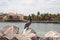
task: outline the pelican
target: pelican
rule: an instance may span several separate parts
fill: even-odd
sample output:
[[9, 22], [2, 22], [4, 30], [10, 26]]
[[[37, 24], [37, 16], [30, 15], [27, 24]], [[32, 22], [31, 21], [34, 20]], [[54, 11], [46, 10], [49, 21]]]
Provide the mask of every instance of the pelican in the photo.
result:
[[29, 14], [29, 19], [28, 19], [26, 24], [25, 25], [24, 29], [27, 29], [28, 30], [30, 25], [31, 25], [32, 20], [30, 15]]

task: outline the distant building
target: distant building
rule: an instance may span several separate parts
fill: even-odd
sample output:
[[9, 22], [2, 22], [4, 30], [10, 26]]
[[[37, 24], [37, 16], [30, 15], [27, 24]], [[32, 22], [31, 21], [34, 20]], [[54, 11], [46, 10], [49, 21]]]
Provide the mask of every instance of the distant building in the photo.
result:
[[3, 16], [1, 14], [0, 16], [0, 20], [2, 20]]
[[[9, 14], [0, 14], [0, 21], [4, 21], [4, 17]], [[5, 17], [5, 19], [6, 19], [6, 18]]]
[[3, 17], [3, 20], [8, 21], [23, 21], [24, 19], [24, 15], [23, 14], [19, 14], [9, 13], [7, 15]]
[[24, 20], [24, 15], [22, 14], [16, 14], [19, 18], [19, 20]]

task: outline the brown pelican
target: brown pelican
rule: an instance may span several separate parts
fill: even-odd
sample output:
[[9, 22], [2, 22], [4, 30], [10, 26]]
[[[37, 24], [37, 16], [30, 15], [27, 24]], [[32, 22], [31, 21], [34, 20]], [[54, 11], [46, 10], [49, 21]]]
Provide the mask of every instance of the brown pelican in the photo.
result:
[[30, 25], [31, 25], [32, 20], [30, 15], [29, 14], [29, 19], [28, 19], [26, 24], [25, 25], [24, 30], [26, 27], [28, 31]]

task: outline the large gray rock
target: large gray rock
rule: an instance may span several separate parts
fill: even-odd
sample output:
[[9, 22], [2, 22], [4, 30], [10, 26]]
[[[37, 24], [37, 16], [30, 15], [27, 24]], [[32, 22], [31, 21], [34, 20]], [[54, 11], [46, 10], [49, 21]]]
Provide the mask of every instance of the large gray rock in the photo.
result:
[[13, 35], [19, 40], [39, 40], [37, 35], [35, 31], [36, 30], [34, 30], [31, 28], [27, 29], [29, 30], [24, 29], [22, 34], [20, 35], [21, 34]]
[[53, 37], [53, 40], [60, 40], [60, 37]]
[[3, 30], [4, 34], [13, 33], [14, 34], [18, 34], [19, 32], [19, 28], [15, 26], [9, 25], [7, 27], [6, 25], [3, 29], [2, 27], [2, 32]]
[[8, 37], [6, 38], [10, 39], [14, 37], [14, 34], [18, 34], [19, 32], [19, 28], [15, 26], [13, 26], [7, 25], [9, 26], [5, 26], [2, 30], [4, 34], [4, 37]]
[[2, 30], [0, 30], [0, 36], [3, 36], [4, 34]]
[[46, 38], [43, 40], [60, 40], [60, 33], [59, 33], [55, 31], [51, 31], [47, 32], [44, 36]]
[[8, 38], [4, 37], [0, 37], [0, 40], [10, 40]]
[[37, 35], [35, 31], [36, 30], [34, 30], [31, 28], [30, 27], [27, 31], [25, 28], [22, 34], [22, 36], [27, 37], [25, 38], [29, 38], [29, 40], [39, 40]]
[[51, 31], [47, 32], [44, 36], [45, 37], [60, 37], [60, 33], [59, 33], [55, 31]]
[[36, 32], [34, 32], [36, 31], [31, 28], [27, 29], [29, 30], [24, 29], [23, 33], [21, 34], [27, 37], [33, 37], [37, 36]]
[[40, 37], [39, 40], [60, 40], [60, 37]]
[[19, 34], [19, 28], [15, 26], [9, 26], [9, 25], [5, 27], [1, 30], [0, 31], [0, 40], [60, 40], [60, 33], [59, 33], [55, 31], [50, 31], [45, 34], [44, 37], [38, 37], [36, 32], [34, 32], [36, 31], [31, 28], [27, 29], [29, 30], [25, 29], [24, 29], [22, 34]]

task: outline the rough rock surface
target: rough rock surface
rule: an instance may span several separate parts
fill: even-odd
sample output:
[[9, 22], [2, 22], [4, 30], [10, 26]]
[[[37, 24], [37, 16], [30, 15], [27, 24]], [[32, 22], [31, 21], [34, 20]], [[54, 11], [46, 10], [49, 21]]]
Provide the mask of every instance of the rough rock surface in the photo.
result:
[[7, 25], [9, 26], [4, 26], [6, 27], [2, 28], [2, 32], [0, 32], [1, 34], [3, 31], [4, 37], [8, 37], [6, 38], [10, 39], [14, 37], [14, 34], [18, 34], [19, 32], [19, 28], [15, 26]]
[[[17, 40], [29, 40], [37, 39], [37, 35], [35, 31], [33, 29], [29, 28], [28, 30], [24, 29], [23, 33], [21, 35], [19, 34], [14, 36], [17, 38], [19, 39]], [[32, 38], [33, 38], [34, 39], [32, 39]]]
[[51, 31], [47, 32], [44, 36], [45, 37], [60, 37], [60, 33], [59, 33], [55, 31]]
[[1, 30], [5, 33], [4, 34], [14, 33], [12, 34], [18, 34], [19, 32], [19, 28], [15, 26], [9, 25], [7, 26], [6, 26]]
[[32, 37], [37, 36], [36, 32], [32, 29], [30, 27], [27, 31], [25, 28], [22, 34], [23, 35], [27, 37]]
[[37, 34], [36, 33], [33, 29], [29, 28], [27, 31], [25, 28], [21, 36], [23, 36], [25, 39], [25, 37], [30, 39], [28, 40], [32, 40], [32, 38], [36, 39], [37, 38]]
[[60, 40], [60, 33], [59, 33], [55, 31], [50, 31], [45, 34], [44, 37], [38, 37], [36, 32], [34, 32], [36, 31], [31, 28], [27, 29], [29, 30], [25, 29], [24, 29], [22, 34], [19, 34], [19, 28], [15, 26], [8, 26], [4, 27], [1, 31], [0, 29], [0, 40]]
[[1, 36], [5, 37], [11, 40], [16, 40], [14, 39], [19, 40], [33, 40], [37, 39], [37, 35], [35, 31], [31, 28], [27, 29], [29, 30], [24, 29], [22, 34], [20, 36], [19, 32], [19, 28], [15, 26], [13, 26], [7, 25], [9, 26], [5, 26], [4, 29], [3, 27], [1, 32], [0, 30], [0, 34], [4, 34], [2, 35], [0, 35]]
[[0, 40], [10, 40], [8, 38], [4, 37], [0, 37]]
[[15, 37], [14, 37], [10, 40], [19, 40]]
[[40, 40], [60, 40], [60, 37], [40, 37]]
[[44, 40], [60, 40], [60, 33], [59, 33], [55, 31], [51, 31], [47, 32], [44, 36]]
[[3, 36], [4, 34], [2, 30], [0, 30], [0, 36]]

